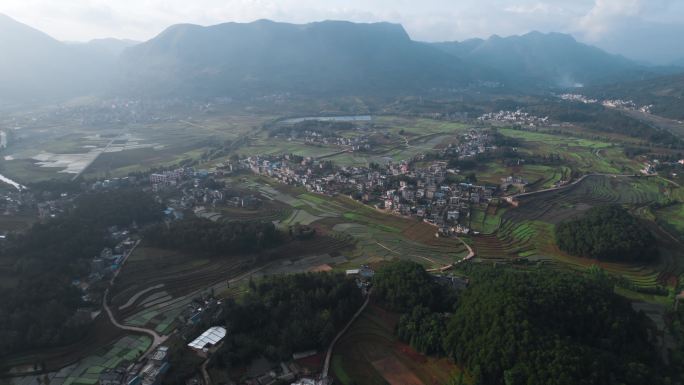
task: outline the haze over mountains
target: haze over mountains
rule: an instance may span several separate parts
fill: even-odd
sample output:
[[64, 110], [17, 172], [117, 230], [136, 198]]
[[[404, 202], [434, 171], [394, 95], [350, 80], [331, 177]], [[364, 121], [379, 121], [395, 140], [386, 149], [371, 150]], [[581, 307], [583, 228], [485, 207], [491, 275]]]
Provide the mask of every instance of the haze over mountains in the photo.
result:
[[18, 22], [4, 15], [0, 15], [0, 51], [3, 57], [0, 61], [0, 100], [8, 100], [14, 102], [28, 100], [39, 100], [68, 97], [99, 92], [105, 85], [103, 80], [115, 70], [116, 56], [101, 51], [85, 44], [73, 45], [60, 42], [41, 32]]
[[429, 45], [412, 41], [400, 25], [386, 23], [362, 24], [334, 21], [297, 25], [261, 20], [247, 24], [229, 23], [208, 27], [189, 25], [172, 26], [154, 39], [126, 50], [121, 58], [128, 86], [145, 85], [132, 89], [136, 92], [165, 94], [179, 92], [196, 95], [214, 95], [243, 93], [294, 92], [319, 94], [332, 93], [372, 93], [378, 91], [413, 91], [438, 87], [446, 88], [466, 85], [474, 79], [497, 78]]
[[574, 87], [578, 85], [608, 83], [652, 76], [655, 69], [643, 67], [621, 56], [609, 54], [598, 48], [577, 42], [571, 35], [556, 33], [543, 34], [538, 32], [532, 32], [521, 36], [512, 36], [503, 38], [495, 35], [486, 40], [480, 39], [473, 39], [462, 42], [454, 42], [436, 43], [435, 46], [466, 61], [495, 69], [509, 80], [521, 85], [527, 82], [539, 87]]
[[172, 26], [151, 40], [141, 43], [111, 39], [98, 40], [85, 44], [67, 44], [5, 16], [0, 16], [0, 49], [4, 57], [0, 64], [0, 100], [39, 100], [97, 94], [130, 96], [173, 97], [251, 96], [285, 92], [311, 95], [344, 94], [352, 95], [414, 93], [495, 86], [527, 91], [645, 79], [672, 70], [643, 66], [619, 56], [611, 55], [597, 48], [579, 43], [569, 35], [532, 32], [527, 35], [431, 44], [412, 41], [401, 25], [385, 23], [361, 24], [339, 21], [328, 21], [299, 25], [261, 20], [250, 23], [226, 23], [208, 27], [186, 24]]

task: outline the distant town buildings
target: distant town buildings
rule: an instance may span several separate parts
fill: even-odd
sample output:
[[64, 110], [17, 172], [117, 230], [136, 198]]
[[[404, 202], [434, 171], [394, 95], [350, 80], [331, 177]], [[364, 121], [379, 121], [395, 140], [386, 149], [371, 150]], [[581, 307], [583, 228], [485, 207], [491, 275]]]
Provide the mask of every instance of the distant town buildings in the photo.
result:
[[558, 95], [562, 100], [580, 102], [586, 104], [600, 104], [608, 108], [616, 108], [640, 111], [645, 113], [649, 113], [654, 105], [637, 106], [634, 101], [630, 100], [616, 99], [608, 99], [602, 100], [590, 98], [580, 94], [569, 94]]
[[492, 122], [515, 123], [530, 126], [535, 126], [546, 125], [550, 122], [548, 117], [539, 117], [528, 113], [519, 109], [515, 111], [504, 111], [504, 110], [497, 112], [487, 113], [479, 117], [478, 120], [484, 122]]

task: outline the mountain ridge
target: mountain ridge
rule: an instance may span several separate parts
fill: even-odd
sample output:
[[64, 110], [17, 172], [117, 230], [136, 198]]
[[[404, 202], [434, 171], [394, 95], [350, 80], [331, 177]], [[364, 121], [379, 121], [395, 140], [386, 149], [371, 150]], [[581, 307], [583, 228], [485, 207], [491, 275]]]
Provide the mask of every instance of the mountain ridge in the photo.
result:
[[189, 24], [171, 26], [151, 40], [125, 50], [122, 56], [124, 64], [124, 78], [135, 79], [132, 84], [139, 84], [143, 78], [152, 87], [162, 86], [161, 93], [183, 90], [192, 93], [206, 92], [213, 95], [222, 91], [220, 85], [229, 85], [232, 93], [248, 92], [250, 88], [262, 92], [303, 92], [317, 94], [386, 91], [405, 91], [429, 88], [465, 86], [482, 71], [426, 44], [412, 41], [401, 25], [387, 23], [354, 23], [343, 21], [327, 21], [304, 24], [279, 23], [267, 20], [260, 20], [250, 23], [226, 23], [205, 27]]
[[3, 60], [0, 60], [0, 99], [34, 101], [87, 95], [98, 91], [107, 80], [112, 69], [113, 62], [110, 57], [96, 52], [86, 46], [72, 45], [61, 42], [38, 30], [4, 15], [0, 15], [0, 49], [3, 54]]
[[450, 93], [487, 87], [502, 87], [521, 92], [537, 92], [583, 84], [592, 85], [646, 79], [658, 74], [657, 70], [649, 69], [627, 59], [579, 42], [566, 34], [533, 32], [520, 36], [501, 37], [494, 35], [487, 39], [472, 39], [461, 42], [426, 43], [414, 41], [399, 23], [359, 23], [331, 20], [302, 24], [284, 23], [263, 19], [248, 23], [229, 22], [208, 26], [185, 24], [172, 25], [147, 42], [137, 42], [114, 39], [98, 39], [85, 43], [70, 44], [61, 42], [38, 30], [0, 14], [0, 50], [7, 59], [0, 61], [0, 100], [37, 100], [62, 99], [87, 95], [165, 97], [251, 97], [282, 93], [300, 94], [309, 96], [344, 95], [381, 95], [424, 94], [433, 92]]
[[437, 47], [462, 59], [494, 68], [514, 81], [530, 82], [540, 87], [552, 86], [561, 87], [582, 86], [586, 84], [599, 84], [632, 79], [636, 77], [643, 77], [652, 75], [650, 70], [622, 56], [610, 54], [596, 47], [579, 42], [570, 35], [556, 32], [546, 33], [533, 31], [526, 34], [503, 37], [494, 35], [487, 39], [473, 39], [462, 42], [448, 42], [432, 43]]

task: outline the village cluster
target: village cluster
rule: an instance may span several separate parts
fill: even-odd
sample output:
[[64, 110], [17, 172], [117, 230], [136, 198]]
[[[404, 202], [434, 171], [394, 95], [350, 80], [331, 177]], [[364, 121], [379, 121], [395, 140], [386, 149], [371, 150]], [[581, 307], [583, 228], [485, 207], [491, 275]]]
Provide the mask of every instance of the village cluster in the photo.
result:
[[539, 117], [518, 109], [515, 111], [503, 111], [487, 113], [479, 117], [477, 121], [492, 123], [490, 122], [514, 123], [530, 126], [531, 127], [547, 125], [549, 124], [549, 117]]
[[304, 143], [308, 145], [319, 145], [323, 146], [332, 145], [337, 145], [349, 151], [360, 151], [364, 150], [367, 151], [372, 148], [369, 137], [367, 134], [350, 137], [334, 136], [328, 136], [316, 131], [309, 131], [307, 130], [298, 135], [288, 137], [287, 140], [292, 141], [298, 139], [303, 139]]
[[[467, 182], [456, 177], [460, 170], [449, 168], [446, 161], [428, 161], [423, 154], [409, 161], [389, 162], [385, 165], [372, 165], [368, 167], [332, 167], [328, 164], [309, 158], [295, 161], [291, 155], [269, 156], [252, 156], [240, 161], [242, 167], [247, 167], [255, 174], [267, 176], [285, 184], [303, 187], [310, 191], [330, 195], [345, 194], [359, 199], [380, 209], [407, 216], [415, 216], [437, 226], [442, 234], [468, 233], [470, 230], [467, 223], [472, 205], [488, 204], [499, 186], [485, 186]], [[466, 135], [467, 140], [462, 143], [448, 146], [443, 152], [466, 158], [473, 157], [492, 148], [489, 144], [487, 134], [474, 132]]]
[[562, 100], [580, 102], [586, 104], [600, 104], [608, 108], [617, 108], [631, 110], [637, 110], [646, 113], [650, 113], [653, 105], [637, 106], [635, 102], [631, 100], [613, 99], [597, 100], [599, 99], [590, 98], [580, 94], [573, 94], [567, 93], [567, 94], [558, 95]]
[[[102, 300], [103, 292], [106, 287], [106, 281], [119, 271], [125, 259], [134, 249], [139, 242], [131, 236], [128, 230], [122, 230], [114, 227], [109, 229], [108, 236], [111, 240], [115, 241], [116, 245], [112, 248], [106, 247], [90, 261], [90, 271], [88, 277], [74, 278], [72, 281], [72, 285], [80, 289], [84, 303], [93, 304], [97, 309]], [[83, 312], [89, 312], [94, 311], [90, 308], [85, 308]]]
[[178, 189], [182, 195], [169, 200], [166, 214], [172, 219], [180, 219], [184, 210], [194, 210], [197, 215], [204, 216], [204, 208], [220, 205], [247, 208], [257, 208], [261, 201], [257, 195], [239, 194], [221, 186], [202, 183], [209, 177], [227, 175], [239, 171], [250, 171], [255, 174], [265, 176], [284, 184], [303, 187], [309, 191], [333, 196], [340, 194], [347, 195], [383, 210], [400, 215], [417, 217], [438, 227], [439, 234], [448, 235], [471, 232], [468, 224], [471, 207], [490, 204], [497, 189], [508, 190], [512, 185], [522, 190], [528, 181], [516, 176], [503, 177], [500, 186], [476, 184], [461, 175], [460, 170], [452, 168], [443, 159], [447, 157], [467, 159], [496, 148], [491, 143], [490, 135], [483, 131], [473, 130], [462, 136], [460, 141], [445, 146], [435, 160], [424, 154], [420, 154], [408, 161], [388, 162], [384, 165], [372, 164], [366, 167], [338, 167], [327, 161], [287, 154], [283, 155], [256, 155], [219, 164], [214, 169], [197, 171], [191, 168], [183, 168], [149, 174], [149, 181], [153, 190]]

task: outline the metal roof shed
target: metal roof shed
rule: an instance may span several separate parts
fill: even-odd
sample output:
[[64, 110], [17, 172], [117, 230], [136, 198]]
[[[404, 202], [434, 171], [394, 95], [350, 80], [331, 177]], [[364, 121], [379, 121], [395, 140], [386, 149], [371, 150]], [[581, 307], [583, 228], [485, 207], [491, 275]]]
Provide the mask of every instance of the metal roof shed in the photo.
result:
[[218, 326], [214, 326], [216, 327], [211, 327], [190, 343], [189, 342], [188, 347], [198, 350], [202, 350], [207, 347], [214, 346], [224, 338], [225, 338], [227, 332], [225, 328]]

